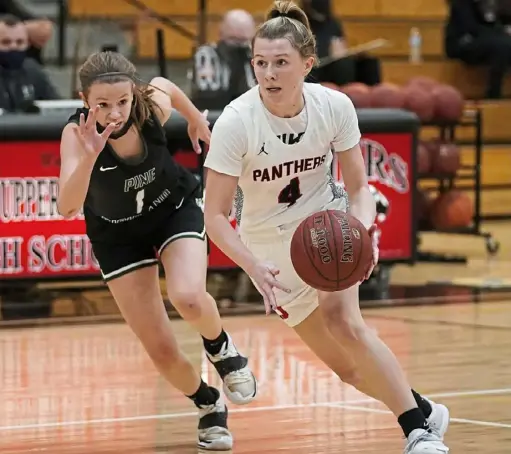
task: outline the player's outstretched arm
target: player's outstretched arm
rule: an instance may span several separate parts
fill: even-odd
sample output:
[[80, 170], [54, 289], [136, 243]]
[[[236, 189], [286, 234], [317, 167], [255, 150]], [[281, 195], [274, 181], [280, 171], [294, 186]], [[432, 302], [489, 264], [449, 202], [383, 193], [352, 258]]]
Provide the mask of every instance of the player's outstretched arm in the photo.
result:
[[78, 124], [70, 123], [66, 125], [61, 135], [60, 152], [61, 162], [59, 180], [59, 192], [57, 206], [60, 214], [65, 217], [72, 217], [79, 212], [85, 200], [92, 171], [97, 158], [103, 149], [108, 138], [115, 128], [115, 123], [109, 124], [101, 134], [96, 130], [96, 118], [99, 107], [89, 111], [87, 121], [82, 113]]
[[207, 118], [207, 112], [203, 113], [199, 111], [193, 103], [179, 87], [169, 80], [161, 77], [156, 77], [151, 80], [148, 88], [153, 89], [151, 95], [152, 100], [160, 107], [160, 111], [155, 113], [159, 116], [161, 124], [165, 124], [171, 114], [174, 107], [187, 121], [189, 125], [188, 131], [194, 150], [198, 153], [202, 152], [199, 145], [199, 139], [209, 144], [211, 135]]

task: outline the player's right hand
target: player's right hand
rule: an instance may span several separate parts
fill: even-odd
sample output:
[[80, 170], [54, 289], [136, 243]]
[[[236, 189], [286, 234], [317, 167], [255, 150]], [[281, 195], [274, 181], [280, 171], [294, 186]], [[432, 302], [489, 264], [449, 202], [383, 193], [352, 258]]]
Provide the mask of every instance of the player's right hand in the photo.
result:
[[81, 144], [87, 155], [96, 156], [102, 151], [109, 137], [115, 128], [115, 123], [110, 123], [101, 134], [97, 131], [96, 122], [97, 114], [99, 110], [99, 106], [94, 107], [96, 108], [90, 109], [86, 122], [83, 112], [80, 116], [79, 128], [75, 129], [77, 137]]
[[276, 279], [276, 276], [281, 272], [276, 266], [269, 262], [258, 262], [254, 267], [249, 274], [254, 281], [258, 290], [263, 297], [266, 313], [268, 315], [278, 307], [273, 289], [276, 288], [288, 293], [290, 293], [290, 289], [287, 288]]

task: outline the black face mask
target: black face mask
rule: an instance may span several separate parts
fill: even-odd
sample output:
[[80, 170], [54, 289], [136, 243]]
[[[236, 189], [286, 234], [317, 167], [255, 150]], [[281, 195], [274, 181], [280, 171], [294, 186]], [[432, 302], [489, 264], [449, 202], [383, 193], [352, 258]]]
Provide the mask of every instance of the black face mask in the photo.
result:
[[[116, 132], [110, 133], [109, 139], [114, 139], [112, 140], [118, 139], [124, 136], [134, 124], [136, 97], [133, 101], [131, 110], [129, 118], [120, 130]], [[97, 132], [102, 133], [106, 128], [98, 123], [96, 123]]]
[[[125, 135], [129, 130], [134, 123], [134, 119], [132, 114], [127, 121], [119, 131], [111, 133], [109, 137], [109, 139], [114, 139], [112, 140], [118, 139]], [[96, 125], [98, 133], [102, 133], [106, 128], [98, 123]]]
[[14, 50], [4, 50], [0, 52], [0, 67], [7, 69], [16, 70], [22, 68], [24, 61], [26, 57], [26, 51]]

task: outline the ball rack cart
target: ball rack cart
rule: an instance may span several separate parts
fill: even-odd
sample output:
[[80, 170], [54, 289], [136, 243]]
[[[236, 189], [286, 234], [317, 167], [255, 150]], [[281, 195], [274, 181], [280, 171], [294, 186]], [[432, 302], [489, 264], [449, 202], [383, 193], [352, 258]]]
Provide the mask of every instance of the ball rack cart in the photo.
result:
[[[498, 252], [500, 245], [494, 238], [492, 234], [481, 230], [482, 217], [481, 210], [481, 194], [482, 184], [481, 180], [482, 152], [483, 145], [482, 140], [482, 129], [483, 119], [481, 108], [475, 107], [464, 111], [462, 119], [455, 123], [441, 123], [437, 122], [425, 123], [421, 126], [438, 129], [440, 140], [452, 143], [456, 143], [456, 130], [460, 127], [472, 128], [474, 132], [474, 165], [462, 165], [455, 175], [435, 173], [421, 174], [417, 175], [416, 184], [416, 189], [419, 190], [419, 181], [427, 180], [436, 182], [436, 188], [440, 193], [452, 189], [457, 189], [456, 181], [466, 181], [473, 192], [474, 206], [474, 217], [471, 225], [465, 228], [460, 228], [449, 230], [442, 230], [434, 229], [429, 226], [419, 225], [417, 230], [418, 236], [417, 240], [419, 247], [421, 243], [420, 238], [420, 232], [433, 232], [463, 235], [472, 235], [484, 238], [486, 249], [489, 255], [494, 255]], [[427, 252], [418, 250], [418, 261], [423, 262], [450, 263], [467, 263], [467, 257], [460, 255], [452, 255]], [[461, 189], [465, 190], [467, 186], [464, 185]]]

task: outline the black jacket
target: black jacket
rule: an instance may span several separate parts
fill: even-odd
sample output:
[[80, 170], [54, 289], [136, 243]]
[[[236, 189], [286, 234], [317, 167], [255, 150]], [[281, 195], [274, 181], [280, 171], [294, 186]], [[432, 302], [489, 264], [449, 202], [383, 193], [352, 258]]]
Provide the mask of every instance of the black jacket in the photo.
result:
[[502, 24], [498, 16], [489, 16], [484, 14], [485, 9], [481, 1], [475, 0], [449, 0], [449, 17], [445, 29], [445, 48], [447, 56], [451, 58], [458, 58], [461, 48], [479, 37], [489, 34], [502, 33]]
[[28, 57], [24, 63], [22, 68], [18, 70], [6, 70], [0, 66], [0, 109], [7, 112], [22, 112], [33, 111], [33, 102], [37, 100], [47, 100], [60, 99], [59, 95], [43, 69], [38, 63]]

